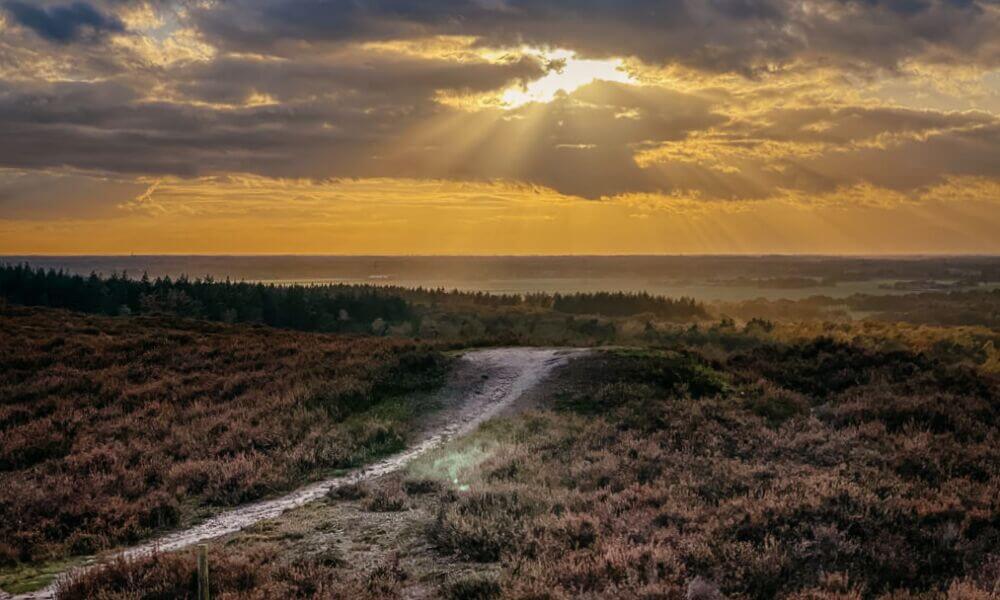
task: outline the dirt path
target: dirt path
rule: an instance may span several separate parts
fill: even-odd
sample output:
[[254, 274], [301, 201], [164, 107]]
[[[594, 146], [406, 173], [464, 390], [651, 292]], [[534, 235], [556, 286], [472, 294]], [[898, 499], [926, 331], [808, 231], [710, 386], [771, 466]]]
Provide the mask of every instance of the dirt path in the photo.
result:
[[[398, 470], [415, 458], [439, 446], [449, 439], [466, 434], [497, 414], [542, 380], [556, 367], [583, 351], [571, 349], [517, 348], [494, 348], [468, 352], [460, 358], [455, 372], [441, 393], [443, 409], [431, 418], [417, 442], [408, 449], [345, 475], [312, 483], [281, 497], [252, 503], [218, 514], [191, 528], [171, 533], [143, 544], [100, 558], [105, 561], [119, 556], [132, 557], [158, 551], [173, 551], [207, 540], [233, 533], [266, 519], [270, 519], [322, 497], [333, 488], [380, 477]], [[16, 600], [38, 600], [54, 598], [56, 583], [41, 590], [15, 596], [0, 593], [0, 597]], [[81, 568], [92, 568], [100, 562], [95, 558]]]

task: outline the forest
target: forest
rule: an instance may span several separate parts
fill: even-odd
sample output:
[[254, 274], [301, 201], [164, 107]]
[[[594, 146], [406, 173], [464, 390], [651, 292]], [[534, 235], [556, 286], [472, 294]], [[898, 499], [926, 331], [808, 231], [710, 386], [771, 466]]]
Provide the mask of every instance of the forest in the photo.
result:
[[86, 277], [53, 269], [33, 268], [26, 264], [0, 265], [0, 296], [15, 304], [60, 308], [105, 315], [170, 315], [233, 323], [256, 323], [305, 331], [383, 333], [389, 326], [412, 323], [433, 308], [510, 308], [547, 310], [560, 313], [617, 316], [644, 314], [671, 320], [689, 320], [709, 317], [703, 305], [689, 298], [672, 299], [641, 293], [601, 293], [508, 295], [367, 285], [282, 285], [214, 280], [210, 277], [199, 279], [142, 276], [136, 280], [123, 272], [100, 278], [95, 272]]

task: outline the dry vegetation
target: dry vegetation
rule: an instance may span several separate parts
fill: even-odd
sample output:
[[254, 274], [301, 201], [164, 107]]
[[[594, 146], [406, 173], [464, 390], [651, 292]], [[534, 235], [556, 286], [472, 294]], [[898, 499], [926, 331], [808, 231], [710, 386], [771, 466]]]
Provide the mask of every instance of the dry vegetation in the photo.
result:
[[[393, 597], [405, 578], [391, 559], [367, 573], [360, 575], [344, 575], [342, 562], [337, 556], [317, 555], [291, 563], [281, 558], [279, 548], [265, 545], [246, 552], [234, 552], [211, 559], [212, 597], [221, 600], [261, 600], [301, 598], [348, 599]], [[59, 595], [60, 600], [86, 600], [94, 598], [141, 598], [174, 599], [195, 598], [197, 590], [197, 572], [193, 567], [195, 559], [193, 550], [170, 554], [161, 554], [138, 560], [118, 560], [99, 571], [85, 574], [60, 588]]]
[[434, 387], [442, 380], [448, 361], [435, 350], [406, 341], [299, 333], [258, 327], [237, 327], [173, 318], [107, 318], [47, 309], [17, 308], [0, 304], [0, 566], [94, 552], [119, 544], [134, 542], [158, 530], [176, 526], [213, 507], [238, 504], [283, 490], [325, 471], [352, 466], [402, 447], [412, 426], [416, 400], [402, 401], [405, 393]]
[[[1000, 409], [997, 380], [964, 365], [948, 365], [920, 353], [874, 350], [818, 337], [810, 342], [758, 345], [745, 349], [610, 351], [579, 360], [564, 369], [543, 395], [544, 409], [488, 424], [480, 432], [441, 451], [460, 471], [439, 474], [446, 488], [421, 480], [388, 483], [384, 488], [343, 490], [336, 501], [356, 501], [369, 510], [403, 510], [418, 498], [432, 498], [435, 516], [426, 522], [424, 535], [440, 558], [483, 564], [483, 572], [442, 581], [434, 593], [445, 598], [656, 598], [696, 600], [727, 598], [861, 599], [987, 599], [1000, 594]], [[227, 547], [217, 568], [219, 597], [298, 598], [394, 598], [420, 575], [388, 555], [385, 563], [365, 570], [319, 554], [263, 551], [252, 544]], [[193, 558], [184, 554], [152, 558], [81, 576], [61, 592], [64, 600], [107, 594], [108, 598], [194, 597]]]
[[[336, 491], [329, 502], [349, 502], [372, 514], [425, 515], [418, 528], [425, 557], [483, 566], [480, 573], [434, 582], [433, 593], [446, 598], [653, 598], [936, 599], [989, 598], [1000, 596], [1000, 336], [989, 326], [947, 327], [884, 322], [730, 320], [683, 325], [647, 314], [627, 317], [572, 316], [443, 294], [419, 323], [420, 335], [449, 340], [563, 344], [625, 343], [647, 349], [598, 352], [565, 368], [540, 397], [542, 410], [491, 423], [473, 437], [453, 443], [447, 474], [424, 470], [416, 478]], [[293, 486], [321, 472], [357, 464], [403, 445], [417, 406], [401, 397], [439, 384], [447, 363], [434, 349], [391, 338], [352, 338], [213, 324], [168, 317], [112, 318], [0, 306], [0, 562], [30, 562], [92, 552], [182, 524], [215, 507], [236, 504]], [[215, 598], [391, 598], [400, 596], [422, 576], [405, 556], [359, 566], [339, 555], [251, 537], [212, 554]], [[194, 598], [194, 560], [185, 552], [126, 561], [79, 575], [62, 587], [60, 598]], [[384, 333], [414, 334], [410, 326]]]
[[473, 490], [445, 503], [430, 534], [443, 552], [504, 564], [503, 595], [512, 598], [642, 597], [649, 598], [826, 598], [915, 597], [988, 598], [1000, 592], [1000, 409], [997, 383], [962, 367], [945, 367], [915, 353], [877, 353], [821, 339], [811, 343], [734, 353], [712, 364], [688, 354], [614, 353], [576, 363], [566, 377], [573, 382], [554, 397], [556, 410], [518, 419], [497, 430], [507, 447], [469, 473]]

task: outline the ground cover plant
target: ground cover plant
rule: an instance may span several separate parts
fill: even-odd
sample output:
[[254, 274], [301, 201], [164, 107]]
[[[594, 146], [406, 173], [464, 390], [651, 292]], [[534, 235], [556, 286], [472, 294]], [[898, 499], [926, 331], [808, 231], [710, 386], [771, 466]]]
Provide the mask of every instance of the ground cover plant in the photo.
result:
[[404, 340], [299, 333], [261, 327], [231, 326], [171, 317], [109, 318], [49, 309], [23, 308], [0, 304], [0, 565], [5, 566], [91, 553], [144, 538], [156, 531], [177, 526], [214, 507], [234, 505], [285, 490], [324, 472], [354, 466], [404, 446], [418, 411], [426, 410], [410, 392], [433, 389], [442, 382], [450, 361], [435, 349]]
[[[672, 598], [690, 600], [741, 598], [933, 600], [987, 599], [1000, 594], [1000, 409], [996, 377], [968, 365], [943, 363], [922, 352], [873, 349], [820, 336], [804, 341], [600, 351], [569, 364], [538, 395], [539, 409], [491, 422], [470, 438], [459, 440], [411, 468], [413, 480], [387, 487], [404, 507], [431, 497], [430, 517], [421, 526], [431, 553], [443, 559], [482, 565], [482, 572], [441, 581], [431, 596], [449, 598]], [[298, 568], [326, 587], [314, 597], [403, 598], [408, 585], [422, 578], [403, 560], [385, 559], [394, 569], [346, 569], [338, 560], [319, 563], [315, 548], [288, 545], [270, 567], [260, 568], [250, 586], [234, 584], [228, 571], [221, 576], [227, 594], [241, 589], [248, 597], [277, 598]], [[182, 587], [178, 597], [192, 597], [193, 558], [183, 554], [178, 558], [154, 558], [81, 576], [59, 596], [65, 600], [102, 592], [109, 598], [157, 598], [134, 583], [149, 580]], [[224, 569], [254, 559], [259, 549], [250, 538], [218, 549]], [[357, 502], [366, 510], [384, 510], [369, 499], [381, 497], [367, 489], [347, 491], [331, 501]], [[163, 563], [176, 564], [177, 575], [165, 577]]]
[[[264, 545], [245, 552], [235, 551], [213, 557], [211, 565], [212, 597], [222, 600], [269, 600], [276, 599], [373, 600], [395, 597], [405, 576], [390, 559], [365, 572], [349, 569], [334, 555], [321, 553], [295, 560], [285, 560], [279, 547]], [[197, 598], [197, 574], [194, 551], [186, 551], [132, 560], [117, 560], [101, 570], [82, 574], [59, 588], [58, 597], [62, 600], [87, 600], [93, 598], [160, 598], [178, 600]]]
[[[690, 352], [606, 353], [570, 365], [547, 410], [493, 425], [495, 437], [506, 441], [493, 456], [462, 475], [470, 490], [447, 498], [429, 534], [441, 552], [504, 565], [503, 596], [513, 598], [641, 597], [648, 598], [989, 598], [1000, 592], [1000, 405], [996, 380], [968, 368], [944, 366], [916, 353], [871, 351], [821, 338], [802, 344], [764, 346], [710, 361]], [[687, 388], [677, 382], [700, 382]]]

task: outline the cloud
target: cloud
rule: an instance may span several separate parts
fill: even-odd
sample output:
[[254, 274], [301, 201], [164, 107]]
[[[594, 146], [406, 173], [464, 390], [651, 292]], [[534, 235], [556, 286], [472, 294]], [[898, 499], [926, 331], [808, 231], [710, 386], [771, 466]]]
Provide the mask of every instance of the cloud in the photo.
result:
[[524, 56], [501, 62], [463, 61], [378, 54], [373, 52], [315, 59], [304, 57], [294, 61], [261, 59], [242, 56], [228, 56], [209, 62], [193, 63], [170, 72], [171, 85], [186, 98], [214, 102], [243, 104], [253, 94], [265, 94], [279, 100], [291, 100], [349, 92], [362, 93], [370, 98], [381, 96], [401, 105], [430, 98], [438, 91], [480, 92], [503, 89], [509, 86], [539, 78], [545, 74], [545, 68], [536, 58]]
[[106, 15], [87, 3], [80, 1], [69, 4], [52, 6], [47, 8], [17, 0], [9, 0], [3, 4], [4, 9], [9, 13], [15, 22], [30, 29], [46, 40], [60, 44], [67, 44], [83, 40], [94, 40], [110, 33], [123, 33], [125, 29], [123, 22], [114, 15]]
[[[997, 4], [980, 0], [679, 0], [614, 3], [609, 0], [454, 0], [351, 2], [252, 0], [196, 2], [93, 0], [91, 4], [8, 3], [0, 44], [0, 137], [18, 142], [0, 145], [0, 167], [37, 171], [81, 171], [118, 177], [202, 177], [241, 173], [277, 178], [391, 178], [484, 182], [516, 182], [593, 200], [641, 193], [726, 201], [761, 200], [782, 191], [822, 195], [853, 185], [904, 194], [957, 177], [1000, 178], [1000, 121], [998, 111], [929, 109], [922, 87], [909, 87], [905, 104], [864, 95], [871, 83], [903, 81], [920, 72], [921, 82], [949, 80], [950, 68], [1000, 91], [979, 73], [1000, 57]], [[540, 80], [557, 64], [547, 58], [574, 55], [593, 57], [631, 55], [625, 62], [629, 83], [596, 80], [552, 95], [551, 101], [501, 108], [504, 92]], [[102, 43], [78, 44], [122, 29], [128, 23], [129, 36], [108, 36]], [[49, 43], [62, 22], [64, 43]]]
[[482, 45], [561, 47], [600, 57], [630, 55], [651, 63], [680, 63], [711, 70], [750, 73], [801, 60], [819, 60], [857, 68], [896, 68], [905, 61], [970, 62], [987, 66], [1000, 64], [1000, 42], [995, 34], [1000, 26], [1000, 12], [992, 0], [712, 0], [640, 0], [624, 3], [612, 0], [506, 0], [500, 1], [450, 0], [359, 2], [317, 2], [310, 0], [233, 0], [193, 11], [198, 28], [227, 48], [245, 51], [283, 52], [303, 44], [340, 44], [363, 41], [419, 38], [431, 35], [474, 35]]
[[[72, 168], [119, 174], [200, 176], [244, 172], [274, 177], [398, 177], [484, 181], [503, 180], [545, 186], [564, 194], [594, 199], [635, 192], [666, 193], [681, 191], [719, 199], [761, 198], [785, 188], [820, 193], [848, 184], [870, 182], [889, 189], [910, 190], [958, 175], [1000, 177], [1000, 121], [990, 113], [917, 110], [888, 107], [844, 107], [778, 108], [736, 116], [724, 114], [717, 94], [689, 94], [656, 87], [596, 81], [544, 104], [533, 103], [514, 110], [487, 109], [469, 111], [435, 102], [434, 91], [448, 85], [495, 87], [539, 68], [519, 63], [448, 65], [432, 60], [414, 63], [380, 62], [370, 79], [354, 66], [302, 64], [281, 68], [254, 61], [216, 71], [214, 63], [171, 71], [170, 85], [197, 102], [150, 99], [125, 81], [94, 83], [0, 83], [0, 136], [20, 143], [0, 146], [0, 165], [22, 169]], [[269, 103], [242, 104], [252, 90], [274, 97]]]

